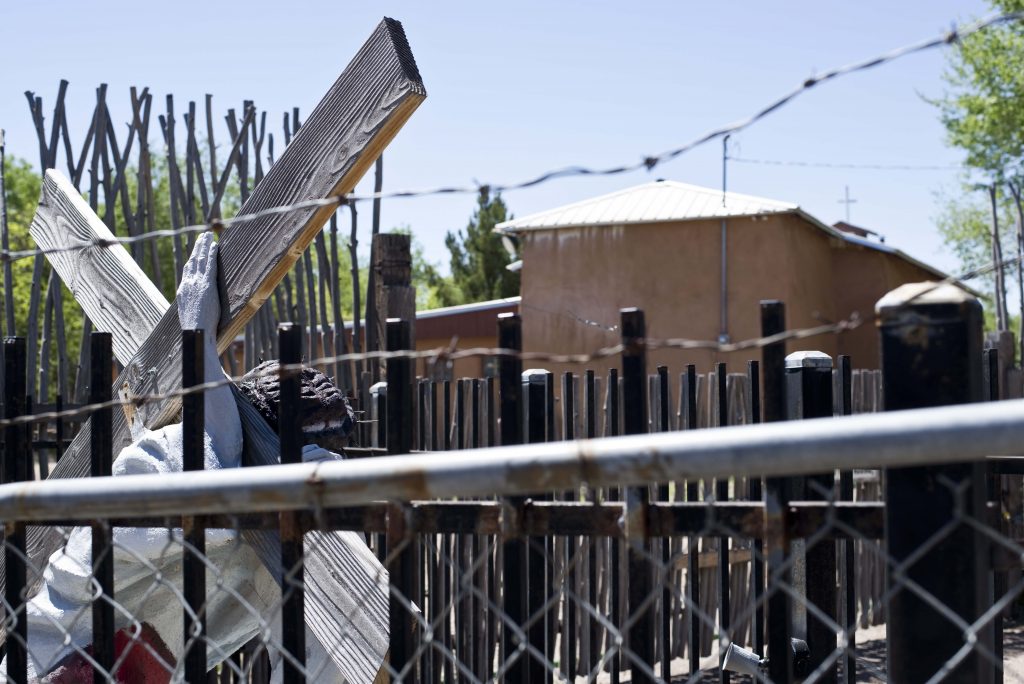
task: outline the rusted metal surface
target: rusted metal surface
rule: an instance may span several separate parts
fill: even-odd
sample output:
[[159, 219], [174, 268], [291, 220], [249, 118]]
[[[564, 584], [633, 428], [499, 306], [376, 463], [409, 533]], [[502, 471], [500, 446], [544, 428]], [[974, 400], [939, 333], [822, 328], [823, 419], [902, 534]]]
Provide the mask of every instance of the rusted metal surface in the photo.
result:
[[467, 450], [447, 454], [442, 461], [431, 455], [409, 455], [324, 463], [310, 463], [203, 472], [16, 483], [0, 486], [0, 519], [34, 521], [110, 518], [125, 514], [169, 516], [188, 510], [194, 513], [261, 512], [360, 505], [386, 499], [405, 500], [529, 493], [570, 488], [578, 485], [607, 486], [754, 474], [812, 474], [826, 468], [869, 468], [962, 462], [1019, 453], [1024, 442], [1024, 400], [845, 417], [824, 421], [807, 421], [798, 432], [784, 424], [765, 424], [706, 430]]
[[[506, 523], [502, 502], [488, 501], [463, 502], [415, 501], [407, 505], [408, 532], [414, 534], [464, 534], [491, 535], [619, 537], [623, 535], [623, 503], [525, 502], [518, 524]], [[761, 502], [661, 503], [649, 504], [647, 534], [651, 537], [666, 537], [705, 533], [717, 527], [736, 538], [756, 538], [763, 531], [765, 508]], [[793, 502], [788, 507], [789, 535], [798, 538], [820, 533], [823, 539], [882, 539], [884, 504], [880, 502]], [[386, 533], [388, 504], [380, 502], [368, 505], [297, 512], [297, 527], [305, 532], [313, 530], [343, 530]], [[252, 513], [248, 514], [208, 514], [193, 516], [196, 525], [206, 529], [271, 529], [277, 525], [277, 513]], [[182, 516], [147, 516], [117, 517], [109, 519], [110, 527], [178, 527]], [[54, 520], [50, 524], [70, 527], [77, 523], [73, 520]], [[992, 509], [987, 518], [994, 523], [999, 513]]]

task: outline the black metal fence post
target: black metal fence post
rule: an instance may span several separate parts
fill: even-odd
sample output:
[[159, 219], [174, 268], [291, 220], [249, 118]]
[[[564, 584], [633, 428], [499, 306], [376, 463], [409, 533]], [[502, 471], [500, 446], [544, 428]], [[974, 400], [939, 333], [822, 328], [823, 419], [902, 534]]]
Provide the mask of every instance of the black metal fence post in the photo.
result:
[[[576, 607], [570, 596], [570, 592], [575, 590], [580, 562], [573, 563], [574, 556], [582, 551], [583, 537], [569, 535], [565, 540], [565, 546], [563, 558], [564, 567], [570, 570], [564, 573], [563, 588], [565, 599], [564, 604], [563, 657], [565, 664], [565, 674], [570, 681], [574, 681], [577, 673], [578, 628]], [[568, 441], [576, 439], [576, 414], [575, 379], [572, 372], [567, 371], [562, 374], [561, 394], [562, 406], [562, 439]], [[579, 501], [579, 488], [563, 492], [563, 499], [574, 503]]]
[[[392, 589], [389, 600], [389, 617], [391, 666], [396, 673], [396, 681], [418, 681], [416, 669], [416, 624], [409, 603], [415, 598], [415, 550], [416, 538], [406, 523], [406, 507], [395, 503], [388, 506], [387, 521], [387, 551], [389, 578]], [[387, 382], [387, 454], [406, 454], [412, 450], [413, 433], [411, 429], [413, 422], [412, 361], [409, 357], [389, 357], [386, 364]], [[386, 348], [388, 352], [407, 351], [412, 345], [410, 323], [406, 320], [390, 318], [386, 322]]]
[[[842, 659], [845, 684], [854, 684], [856, 680], [856, 634], [857, 620], [855, 550], [855, 540], [851, 538], [842, 541], [843, 559], [841, 570], [841, 585], [843, 589], [842, 604], [848, 651]], [[844, 416], [852, 415], [852, 367], [850, 355], [839, 355], [838, 360], [838, 371], [840, 383], [840, 400], [839, 413]], [[854, 485], [853, 470], [844, 470], [840, 472], [839, 488], [839, 500], [851, 502], [854, 500]]]
[[[787, 478], [771, 477], [765, 480], [765, 497], [766, 519], [765, 539], [768, 550], [768, 567], [769, 587], [778, 582], [790, 582], [791, 574], [786, 567], [790, 549], [787, 515], [789, 499]], [[767, 647], [769, 663], [768, 674], [773, 682], [792, 682], [791, 607], [788, 595], [779, 589], [770, 590], [767, 602], [768, 609]], [[762, 352], [763, 394], [763, 410], [765, 423], [785, 420], [786, 410], [785, 361], [785, 341], [765, 345]], [[772, 300], [761, 301], [761, 336], [777, 335], [785, 330], [785, 308], [783, 302]]]
[[[700, 579], [699, 566], [700, 538], [691, 535], [688, 539], [687, 560], [687, 593], [690, 606], [689, 615], [689, 645], [690, 675], [696, 675], [700, 670], [701, 642], [701, 624], [699, 615], [700, 599]], [[685, 379], [686, 413], [685, 428], [691, 430], [698, 429], [697, 394], [697, 378], [695, 365], [687, 364]], [[700, 499], [700, 483], [698, 479], [692, 478], [686, 481], [686, 499], [688, 503], [697, 503]]]
[[[110, 681], [115, 660], [114, 585], [114, 569], [111, 526], [106, 521], [95, 521], [91, 527], [91, 536], [93, 575], [100, 588], [101, 596], [92, 602], [92, 621], [94, 656], [100, 668], [94, 668], [93, 681], [97, 683]], [[89, 404], [95, 404], [110, 401], [112, 377], [112, 339], [110, 333], [92, 332], [91, 337], [91, 362]], [[95, 477], [110, 476], [112, 471], [112, 410], [108, 407], [99, 409], [92, 414], [90, 439], [91, 457], [90, 476]]]
[[[658, 577], [662, 584], [660, 630], [659, 638], [661, 658], [660, 677], [667, 682], [671, 681], [673, 597], [670, 587], [675, 571], [671, 564], [673, 537], [665, 537], [660, 540], [661, 555], [660, 560], [662, 567]], [[662, 365], [657, 367], [657, 382], [659, 402], [658, 407], [658, 422], [655, 430], [661, 432], [671, 431], [670, 416], [670, 403], [669, 370], [667, 366]], [[658, 487], [658, 500], [662, 502], [671, 502], [670, 483], [660, 483]]]
[[[721, 684], [729, 684], [732, 673], [720, 667], [724, 664], [726, 648], [722, 644], [723, 636], [731, 640], [730, 571], [729, 537], [723, 535], [718, 537], [718, 557], [717, 570], [718, 580], [720, 651], [719, 661]], [[716, 403], [717, 427], [727, 427], [729, 423], [728, 388], [728, 378], [727, 367], [724, 362], [715, 363], [715, 378], [714, 399]], [[721, 503], [729, 501], [729, 478], [718, 477], [715, 481], [715, 501]]]
[[[816, 670], [832, 657], [836, 648], [836, 634], [833, 626], [837, 617], [837, 562], [835, 540], [824, 539], [809, 547], [804, 546], [804, 595], [807, 602], [816, 607], [829, 618], [832, 624], [825, 623], [804, 606], [800, 612], [804, 615], [802, 621], [810, 651], [810, 670]], [[814, 351], [801, 351], [786, 356], [787, 398], [790, 420], [832, 417], [833, 413], [832, 386], [832, 358], [825, 353]], [[800, 489], [807, 500], [834, 500], [835, 472], [807, 477]], [[837, 667], [834, 661], [821, 673], [823, 681], [836, 681]]]
[[[206, 574], [203, 560], [206, 554], [205, 529], [193, 516], [183, 516], [182, 524], [185, 549], [183, 556], [183, 591], [186, 602], [184, 613], [184, 643], [187, 647], [185, 655], [185, 680], [189, 682], [202, 681], [207, 672], [207, 652], [205, 610], [206, 594]], [[205, 400], [203, 392], [191, 392], [183, 395], [183, 470], [188, 471], [200, 471], [204, 469]], [[204, 335], [202, 330], [182, 330], [182, 385], [185, 390], [204, 383]]]
[[[528, 637], [532, 648], [546, 657], [549, 653], [547, 634], [550, 626], [547, 613], [542, 614], [549, 587], [548, 556], [548, 538], [529, 538], [527, 552], [528, 620], [532, 620], [528, 630]], [[530, 368], [521, 373], [524, 414], [524, 430], [526, 443], [541, 443], [547, 440], [548, 419], [546, 409], [547, 403], [548, 371]], [[537, 657], [529, 656], [529, 680], [534, 683], [545, 681], [546, 669]], [[538, 494], [534, 498], [542, 500], [550, 498], [547, 494]]]
[[[621, 539], [617, 535], [609, 538], [610, 554], [610, 621], [616, 633], [620, 633], [623, 624], [621, 612], [622, 605], [621, 552]], [[613, 367], [609, 369], [607, 393], [608, 403], [606, 430], [607, 436], [616, 436], [620, 435], [619, 416], [619, 370]], [[615, 645], [615, 651], [609, 659], [610, 680], [612, 684], [619, 684], [622, 661], [621, 646]], [[607, 494], [607, 501], [622, 501], [621, 490], [617, 487], [609, 487]], [[612, 649], [613, 639], [609, 634], [608, 647]], [[626, 644], [623, 638], [622, 645]]]
[[[498, 359], [500, 427], [501, 445], [515, 445], [522, 443], [522, 389], [521, 384], [522, 362], [518, 354], [522, 349], [521, 318], [516, 314], [499, 314], [497, 323], [498, 347], [509, 351]], [[527, 613], [527, 592], [526, 579], [527, 545], [521, 534], [521, 517], [525, 500], [523, 497], [510, 497], [503, 502], [502, 517], [502, 550], [503, 558], [501, 606], [511, 625], [521, 626], [525, 624]], [[530, 682], [525, 643], [520, 639], [518, 644], [514, 631], [506, 624], [502, 629], [502, 660], [507, 662], [519, 654], [509, 665], [503, 680], [511, 683]]]
[[[10, 681], [20, 684], [27, 681], [27, 622], [24, 609], [24, 594], [26, 587], [26, 567], [22, 560], [25, 553], [25, 524], [20, 522], [6, 522], [5, 526], [4, 557], [6, 576], [4, 593], [7, 604], [15, 610], [13, 634], [8, 634], [6, 641], [7, 663], [6, 675]], [[5, 419], [17, 418], [26, 414], [26, 339], [20, 337], [4, 338], [3, 353], [5, 383], [3, 389]], [[6, 483], [24, 480], [25, 462], [29, 447], [27, 441], [28, 431], [23, 424], [6, 427], [5, 434], [5, 450], [0, 481]], [[12, 621], [9, 614], [7, 620]]]
[[[765, 613], [762, 599], [765, 588], [764, 541], [763, 537], [756, 537], [753, 541], [753, 551], [751, 571], [752, 592], [755, 604], [754, 621], [752, 626], [753, 646], [755, 652], [763, 657], [765, 645]], [[756, 360], [749, 360], [747, 367], [747, 375], [750, 386], [750, 413], [751, 423], [758, 424], [762, 422], [760, 363]], [[748, 480], [748, 497], [751, 501], [760, 502], [763, 497], [763, 478], [754, 474]]]
[[[985, 401], [999, 401], [1000, 396], [999, 375], [999, 358], [997, 349], [984, 349], [983, 354], [983, 397]], [[988, 469], [988, 501], [999, 514], [998, 530], [1003, 534], [1007, 534], [1002, 496], [1002, 478], [996, 465], [990, 465]], [[1001, 665], [1004, 660], [1003, 643], [1003, 612], [999, 611], [994, 617], [991, 628], [994, 654]], [[989, 601], [993, 601], [1003, 596], [1008, 589], [1008, 574], [1003, 568], [993, 568], [993, 591]], [[993, 681], [997, 684], [1003, 684], [1003, 667], [993, 667]]]
[[[630, 652], [632, 682], [654, 681], [647, 672], [654, 667], [656, 628], [654, 602], [649, 600], [653, 589], [654, 571], [651, 560], [651, 550], [647, 532], [648, 526], [650, 490], [646, 485], [626, 488], [625, 505], [625, 531], [628, 541], [627, 563], [628, 567], [627, 613], [632, 623], [626, 639], [626, 645]], [[631, 435], [647, 433], [646, 350], [646, 330], [644, 312], [634, 307], [620, 311], [621, 336], [623, 348], [622, 361], [624, 432]]]
[[[594, 439], [598, 436], [597, 413], [597, 378], [593, 369], [585, 370], [583, 385], [584, 391], [584, 431], [586, 439]], [[588, 566], [586, 595], [589, 605], [599, 607], [598, 564], [598, 539], [591, 537], [587, 541], [588, 554], [587, 559]], [[584, 614], [584, 622], [590, 626], [584, 638], [588, 640], [589, 651], [585, 666], [588, 671], [593, 669], [600, 661], [601, 626], [599, 621], [588, 614]], [[587, 503], [598, 504], [600, 499], [600, 493], [598, 489], [588, 484], [586, 490]]]
[[[989, 592], [988, 544], [982, 536], [964, 524], [957, 525], [938, 541], [932, 538], [962, 514], [983, 519], [985, 511], [984, 463], [888, 469], [885, 475], [886, 548], [896, 564], [915, 556], [908, 568], [887, 566], [887, 579], [891, 593], [887, 614], [888, 675], [891, 681], [923, 683], [953, 659], [964, 643], [963, 629], [905, 584], [906, 577], [970, 625], [982, 614]], [[977, 299], [951, 284], [920, 283], [902, 286], [886, 295], [876, 305], [880, 335], [885, 410], [889, 411], [975, 402], [982, 399], [981, 355], [982, 311]], [[993, 668], [976, 651], [971, 653], [945, 674], [945, 682], [990, 682]]]
[[[304, 580], [303, 562], [304, 558], [303, 529], [297, 512], [281, 512], [280, 517], [281, 552], [283, 576], [282, 589], [285, 594], [282, 607], [282, 645], [285, 653], [283, 674], [285, 684], [305, 682], [305, 632], [303, 584]], [[281, 368], [279, 378], [280, 387], [278, 411], [278, 429], [282, 464], [301, 463], [303, 442], [300, 408], [301, 378], [299, 371], [295, 369], [302, 361], [302, 327], [291, 323], [282, 323], [278, 330]], [[294, 366], [286, 371], [285, 365]]]

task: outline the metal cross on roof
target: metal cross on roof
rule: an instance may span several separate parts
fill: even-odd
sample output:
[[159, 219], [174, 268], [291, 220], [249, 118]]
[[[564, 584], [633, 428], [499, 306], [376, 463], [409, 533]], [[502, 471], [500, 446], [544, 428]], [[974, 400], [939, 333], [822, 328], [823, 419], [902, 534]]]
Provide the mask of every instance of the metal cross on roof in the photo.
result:
[[857, 202], [857, 200], [850, 197], [849, 188], [848, 186], [844, 186], [844, 198], [837, 200], [837, 202], [845, 205], [845, 220], [848, 224], [850, 221], [850, 205]]

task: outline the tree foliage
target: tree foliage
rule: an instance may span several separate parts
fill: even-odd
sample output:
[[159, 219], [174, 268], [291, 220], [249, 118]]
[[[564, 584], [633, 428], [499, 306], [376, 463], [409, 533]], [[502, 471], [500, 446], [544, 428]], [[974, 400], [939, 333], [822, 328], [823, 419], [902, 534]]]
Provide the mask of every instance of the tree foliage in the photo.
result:
[[493, 231], [496, 225], [511, 218], [506, 205], [499, 193], [493, 197], [485, 190], [478, 197], [477, 206], [464, 231], [447, 234], [445, 242], [450, 254], [450, 281], [435, 284], [436, 296], [443, 305], [447, 306], [515, 296], [519, 294], [519, 273], [506, 270], [511, 260], [498, 235]]
[[[939, 107], [941, 120], [945, 127], [949, 144], [965, 151], [967, 165], [998, 177], [1020, 174], [1024, 157], [1024, 24], [1015, 21], [997, 25], [963, 38], [952, 52], [944, 78], [948, 87], [947, 94], [933, 102]], [[994, 9], [1006, 13], [1024, 11], [1024, 0], [991, 0]]]
[[[946, 132], [947, 144], [964, 151], [966, 169], [955, 197], [945, 196], [936, 224], [946, 244], [959, 258], [964, 268], [972, 268], [992, 261], [994, 239], [992, 233], [993, 211], [985, 189], [994, 185], [999, 199], [996, 210], [1000, 229], [999, 242], [1004, 259], [1017, 256], [1018, 231], [1014, 226], [1021, 218], [1009, 190], [1010, 185], [1020, 188], [1024, 179], [1024, 22], [1014, 21], [992, 26], [962, 39], [950, 53], [944, 78], [947, 88], [941, 97], [931, 101], [937, 108]], [[995, 10], [1006, 13], [1024, 11], [1024, 0], [989, 0]], [[1004, 279], [1006, 274], [984, 276], [979, 286], [990, 292], [997, 289], [997, 278]], [[1007, 289], [1012, 289], [1008, 284], [998, 283]]]

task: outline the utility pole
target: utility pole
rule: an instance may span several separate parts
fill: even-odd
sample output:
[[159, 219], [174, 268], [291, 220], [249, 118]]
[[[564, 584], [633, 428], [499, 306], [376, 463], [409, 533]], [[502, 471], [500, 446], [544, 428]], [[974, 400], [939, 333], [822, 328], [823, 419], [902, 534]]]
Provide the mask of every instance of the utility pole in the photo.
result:
[[720, 332], [718, 338], [719, 343], [728, 343], [730, 340], [728, 332], [727, 249], [727, 222], [724, 209], [726, 208], [728, 145], [729, 135], [725, 135], [722, 142], [722, 200], [723, 214], [720, 227], [721, 241], [721, 257], [720, 272], [721, 276], [720, 289]]

